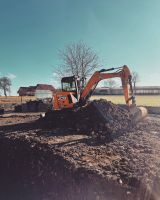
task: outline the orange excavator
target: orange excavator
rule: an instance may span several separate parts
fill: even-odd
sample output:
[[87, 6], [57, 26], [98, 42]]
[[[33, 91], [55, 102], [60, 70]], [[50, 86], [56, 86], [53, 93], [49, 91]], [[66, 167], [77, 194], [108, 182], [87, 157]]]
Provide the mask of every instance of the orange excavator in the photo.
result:
[[[104, 69], [95, 72], [91, 77], [85, 87], [82, 87], [81, 80], [77, 77], [76, 76], [64, 77], [61, 79], [62, 88], [62, 92], [57, 92], [54, 96], [54, 110], [59, 110], [65, 108], [72, 108], [76, 106], [85, 105], [88, 100], [94, 91], [97, 85], [101, 80], [113, 78], [118, 77], [121, 79], [124, 95], [125, 101], [128, 106], [131, 104], [135, 104], [135, 98], [133, 92], [131, 79], [132, 77], [129, 68], [125, 65], [122, 67], [116, 68]], [[115, 71], [112, 73], [107, 73], [110, 71]]]
[[[147, 115], [147, 112], [145, 108], [141, 107], [137, 107], [135, 103], [135, 99], [134, 92], [132, 86], [132, 78], [131, 73], [128, 67], [129, 66], [124, 65], [124, 66], [116, 68], [104, 69], [95, 72], [91, 77], [85, 86], [83, 86], [84, 80], [78, 78], [80, 77], [73, 76], [67, 77], [63, 77], [61, 80], [62, 87], [62, 91], [57, 92], [54, 96], [53, 99], [53, 109], [56, 110], [64, 110], [73, 109], [77, 107], [81, 107], [86, 105], [90, 97], [93, 93], [97, 85], [101, 80], [119, 77], [121, 80], [122, 85], [126, 108], [132, 113], [135, 118], [136, 123], [138, 121]], [[110, 72], [113, 71], [112, 73]]]

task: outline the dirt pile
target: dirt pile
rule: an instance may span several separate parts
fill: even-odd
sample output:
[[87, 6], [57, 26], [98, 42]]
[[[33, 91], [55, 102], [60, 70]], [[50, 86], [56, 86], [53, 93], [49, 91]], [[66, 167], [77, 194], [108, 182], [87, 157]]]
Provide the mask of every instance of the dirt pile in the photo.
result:
[[90, 102], [84, 107], [72, 110], [65, 110], [50, 112], [47, 113], [45, 118], [42, 120], [46, 126], [51, 127], [67, 128], [71, 128], [77, 131], [83, 132], [89, 134], [90, 134], [95, 137], [110, 138], [112, 137], [112, 135], [120, 134], [127, 130], [132, 129], [133, 125], [131, 116], [129, 112], [125, 109], [119, 106], [105, 100], [100, 99], [102, 100], [95, 100], [91, 102]]
[[44, 101], [38, 100], [34, 100], [36, 101], [29, 101], [20, 105], [16, 105], [15, 108], [15, 112], [45, 112], [49, 110], [50, 108], [51, 110], [51, 104], [47, 103], [42, 102]]
[[0, 199], [8, 200], [12, 199], [19, 200], [24, 199], [29, 200], [54, 200], [113, 200], [117, 200], [121, 199], [126, 200], [159, 200], [160, 193], [159, 191], [160, 175], [159, 171], [160, 163], [160, 133], [160, 125], [159, 127], [160, 118], [149, 118], [145, 121], [139, 124], [136, 130], [123, 134], [112, 141], [94, 145], [90, 144], [91, 136], [83, 134], [78, 134], [69, 130], [56, 128], [57, 129], [42, 129], [35, 121], [30, 122], [31, 116], [28, 115], [28, 123], [26, 117], [23, 119], [25, 123], [12, 124], [4, 126], [0, 126], [0, 155], [2, 162], [0, 162]]
[[4, 110], [1, 106], [0, 109], [0, 115], [4, 114]]
[[[74, 157], [71, 159], [70, 155], [66, 152], [58, 152], [58, 149], [54, 148], [55, 145], [41, 144], [35, 139], [33, 139], [33, 135], [26, 135], [23, 139], [23, 136], [19, 137], [6, 138], [0, 139], [1, 144], [0, 149], [0, 155], [4, 162], [0, 164], [0, 174], [1, 178], [0, 183], [0, 197], [7, 200], [12, 199], [19, 200], [23, 199], [28, 200], [28, 199], [33, 200], [37, 199], [42, 200], [46, 199], [47, 200], [91, 200], [89, 199], [96, 200], [98, 199], [103, 200], [111, 200], [114, 198], [118, 199], [118, 195], [122, 198], [127, 198], [128, 196], [127, 192], [129, 188], [125, 187], [121, 187], [116, 180], [108, 180], [97, 172], [91, 168], [80, 167], [76, 162], [77, 158], [73, 163]], [[129, 191], [133, 193], [129, 195], [131, 200], [133, 200], [135, 196], [134, 193], [134, 189], [131, 188]], [[116, 186], [116, 195], [113, 189]]]

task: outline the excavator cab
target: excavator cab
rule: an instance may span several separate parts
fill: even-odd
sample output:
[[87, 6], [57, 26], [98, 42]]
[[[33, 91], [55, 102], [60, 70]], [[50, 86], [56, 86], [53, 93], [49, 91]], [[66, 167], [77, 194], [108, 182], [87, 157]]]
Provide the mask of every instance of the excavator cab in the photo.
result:
[[61, 80], [62, 91], [72, 92], [76, 94], [77, 92], [78, 87], [77, 86], [77, 78], [75, 76], [71, 76], [69, 77], [63, 77]]
[[68, 77], [63, 77], [61, 80], [61, 84], [62, 88], [60, 92], [56, 93], [53, 100], [54, 100], [53, 104], [54, 110], [58, 110], [64, 108], [71, 108], [79, 101], [80, 93], [80, 81], [79, 77], [75, 76], [70, 76]]

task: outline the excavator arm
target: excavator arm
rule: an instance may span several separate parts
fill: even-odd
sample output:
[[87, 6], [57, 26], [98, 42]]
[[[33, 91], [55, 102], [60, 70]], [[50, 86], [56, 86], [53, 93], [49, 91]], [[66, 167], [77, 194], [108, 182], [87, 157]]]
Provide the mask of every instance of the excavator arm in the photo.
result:
[[[132, 85], [131, 80], [131, 74], [129, 69], [125, 64], [123, 67], [117, 68], [103, 69], [99, 71], [96, 71], [89, 80], [85, 87], [81, 93], [80, 98], [80, 103], [85, 104], [86, 102], [94, 91], [97, 85], [101, 80], [113, 78], [119, 77], [121, 80], [123, 90], [125, 101], [128, 106], [131, 104], [130, 102], [132, 99], [132, 104], [135, 104], [135, 99], [133, 93]], [[108, 73], [108, 71], [114, 71], [112, 70], [116, 70], [116, 71], [112, 73]]]

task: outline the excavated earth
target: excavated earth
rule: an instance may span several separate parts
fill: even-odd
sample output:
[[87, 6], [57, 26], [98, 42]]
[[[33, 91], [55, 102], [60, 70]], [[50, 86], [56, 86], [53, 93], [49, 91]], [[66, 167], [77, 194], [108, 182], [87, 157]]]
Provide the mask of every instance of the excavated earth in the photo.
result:
[[[97, 121], [95, 118], [95, 114], [91, 113], [92, 125], [90, 119], [87, 120], [89, 114], [83, 114], [87, 111], [80, 111], [84, 119], [78, 123], [76, 118], [72, 127], [68, 127], [68, 121], [65, 126], [60, 127], [58, 122], [44, 121], [43, 119], [37, 120], [41, 114], [26, 113], [28, 114], [8, 114], [0, 116], [0, 199], [6, 200], [11, 199], [19, 200], [23, 199], [30, 200], [117, 200], [160, 200], [160, 117], [155, 115], [150, 115], [142, 122], [135, 127], [132, 123], [130, 116], [127, 112], [108, 102], [105, 107], [102, 100], [100, 104], [105, 112], [108, 106], [108, 114], [103, 114], [109, 121], [101, 121], [97, 113]], [[113, 115], [117, 115], [117, 119], [112, 121]], [[87, 124], [87, 126], [81, 127], [83, 124]], [[98, 133], [102, 136], [98, 137]]]
[[111, 137], [119, 136], [119, 135], [124, 133], [124, 131], [130, 130], [136, 126], [133, 125], [135, 125], [131, 114], [125, 109], [124, 108], [114, 104], [111, 102], [102, 99], [100, 100], [95, 100], [90, 102], [85, 106], [77, 109], [69, 110], [53, 111], [47, 112], [46, 116], [43, 121], [43, 118], [41, 121], [44, 127], [57, 128], [61, 127], [62, 128], [72, 128], [72, 129], [77, 131], [78, 132], [82, 132], [88, 135], [92, 135], [92, 137], [96, 137], [97, 139], [104, 140], [109, 140], [113, 138]]

